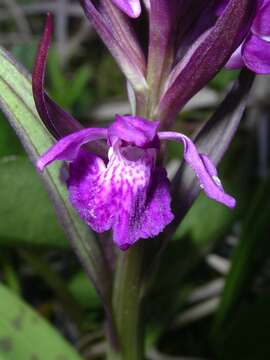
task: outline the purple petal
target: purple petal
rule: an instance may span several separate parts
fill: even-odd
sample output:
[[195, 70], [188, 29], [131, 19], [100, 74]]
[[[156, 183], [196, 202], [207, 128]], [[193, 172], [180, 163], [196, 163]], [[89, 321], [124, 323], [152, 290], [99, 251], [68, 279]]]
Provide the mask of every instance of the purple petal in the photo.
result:
[[208, 197], [226, 205], [231, 208], [235, 207], [235, 199], [229, 195], [225, 193], [220, 181], [217, 175], [217, 171], [214, 165], [210, 159], [205, 155], [199, 154], [193, 142], [189, 138], [182, 134], [174, 132], [161, 132], [158, 137], [162, 140], [173, 140], [182, 143], [184, 146], [184, 158], [187, 163], [191, 166], [198, 178], [200, 182], [200, 186]]
[[42, 171], [47, 165], [56, 160], [66, 160], [71, 161], [75, 159], [81, 146], [88, 142], [106, 138], [107, 136], [107, 130], [98, 128], [87, 128], [72, 134], [63, 138], [59, 141], [53, 146], [43, 155], [39, 159], [37, 163], [37, 168]]
[[77, 131], [82, 128], [81, 124], [61, 108], [52, 100], [47, 95], [44, 90], [44, 81], [47, 57], [52, 35], [52, 15], [48, 13], [43, 36], [40, 42], [35, 61], [32, 78], [32, 87], [35, 104], [38, 112], [45, 125], [55, 138], [60, 138], [75, 131]]
[[152, 178], [150, 190], [148, 194], [148, 199], [146, 208], [141, 219], [141, 233], [140, 237], [145, 238], [152, 237], [157, 235], [174, 219], [174, 215], [172, 214], [170, 205], [171, 201], [170, 190], [169, 191], [170, 184], [167, 175], [166, 170], [162, 168], [155, 168], [152, 173], [151, 178]]
[[[78, 153], [77, 157], [69, 166], [69, 178], [67, 183], [70, 194], [70, 199], [72, 204], [76, 208], [83, 220], [97, 232], [101, 232], [109, 230], [111, 226], [111, 222], [110, 220], [111, 214], [107, 212], [107, 207], [98, 207], [98, 203], [96, 203], [94, 208], [93, 204], [99, 191], [99, 186], [98, 181], [101, 175], [106, 169], [104, 161], [97, 156], [81, 149]], [[95, 217], [97, 213], [99, 217]]]
[[[154, 236], [161, 232], [164, 228], [173, 218], [170, 208], [169, 184], [164, 169], [153, 169], [155, 158], [155, 150], [143, 150], [132, 146], [110, 151], [109, 163], [106, 167], [103, 161], [85, 151], [81, 150], [77, 159], [70, 164], [70, 177], [68, 183], [71, 202], [84, 220], [94, 231], [101, 232], [112, 229], [114, 242], [124, 251], [137, 240]], [[127, 160], [132, 156], [135, 160]], [[134, 152], [139, 156], [135, 158]]]
[[245, 43], [243, 47], [243, 60], [246, 66], [251, 70], [258, 74], [270, 74], [270, 43], [254, 35], [252, 35]]
[[123, 140], [127, 142], [135, 145], [139, 147], [157, 147], [158, 142], [156, 142], [157, 138], [157, 130], [159, 126], [159, 121], [150, 121], [140, 117], [136, 116], [124, 116], [116, 115], [114, 123], [108, 128], [108, 139], [112, 145], [114, 138]]
[[235, 51], [232, 55], [228, 62], [227, 63], [225, 67], [228, 69], [240, 69], [244, 67], [245, 65], [242, 58], [242, 43]]
[[117, 6], [125, 13], [130, 17], [135, 18], [139, 17], [141, 13], [141, 9], [140, 0], [112, 0], [113, 3]]
[[253, 22], [251, 30], [256, 35], [265, 36], [269, 36], [270, 34], [270, 1], [267, 1], [264, 5], [258, 12]]

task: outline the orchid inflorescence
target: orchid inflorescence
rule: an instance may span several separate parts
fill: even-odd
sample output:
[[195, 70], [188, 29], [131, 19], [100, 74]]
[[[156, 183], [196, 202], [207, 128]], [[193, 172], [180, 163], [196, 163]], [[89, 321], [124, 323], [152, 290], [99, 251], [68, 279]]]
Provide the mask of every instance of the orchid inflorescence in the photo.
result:
[[[184, 1], [178, 0], [101, 0], [95, 3], [89, 0], [81, 0], [84, 11], [115, 58], [127, 79], [129, 97], [133, 115], [116, 115], [113, 123], [107, 128], [83, 128], [79, 123], [56, 104], [45, 92], [43, 86], [46, 61], [52, 33], [52, 17], [48, 15], [43, 37], [40, 44], [33, 73], [33, 92], [37, 109], [44, 123], [58, 141], [38, 161], [37, 166], [40, 171], [55, 160], [69, 161], [69, 175], [66, 182], [71, 202], [85, 222], [97, 233], [112, 230], [114, 243], [122, 250], [126, 250], [138, 240], [156, 236], [175, 218], [171, 206], [170, 184], [164, 166], [157, 164], [157, 156], [162, 155], [161, 142], [170, 140], [183, 144], [183, 158], [195, 173], [199, 185], [207, 196], [231, 208], [235, 206], [234, 198], [225, 193], [214, 164], [208, 156], [201, 153], [186, 135], [169, 130], [177, 114], [192, 96], [198, 92], [227, 62], [227, 67], [246, 66], [257, 72], [270, 72], [269, 50], [262, 54], [262, 42], [268, 46], [270, 2], [266, 1], [232, 0], [207, 2], [199, 0]], [[149, 33], [144, 36], [137, 34], [138, 23], [144, 22], [146, 17], [149, 25]]]

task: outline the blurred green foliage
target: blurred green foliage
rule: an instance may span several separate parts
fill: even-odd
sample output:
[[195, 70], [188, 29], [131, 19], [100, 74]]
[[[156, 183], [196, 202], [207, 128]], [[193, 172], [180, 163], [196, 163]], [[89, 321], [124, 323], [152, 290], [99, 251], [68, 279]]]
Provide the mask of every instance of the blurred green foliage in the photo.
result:
[[1, 359], [6, 360], [31, 359], [44, 359], [58, 360], [63, 359], [74, 360], [78, 360], [82, 359], [76, 351], [37, 313], [28, 306], [14, 294], [0, 283], [0, 316], [1, 320], [0, 335], [0, 353]]
[[40, 246], [66, 248], [68, 245], [62, 230], [57, 222], [54, 209], [41, 181], [29, 160], [22, 156], [15, 156], [6, 157], [0, 158], [0, 217], [6, 221], [0, 221], [0, 228], [1, 244], [11, 246]]
[[229, 70], [223, 69], [209, 82], [209, 86], [216, 90], [223, 91], [232, 81], [236, 79], [239, 73], [239, 70]]

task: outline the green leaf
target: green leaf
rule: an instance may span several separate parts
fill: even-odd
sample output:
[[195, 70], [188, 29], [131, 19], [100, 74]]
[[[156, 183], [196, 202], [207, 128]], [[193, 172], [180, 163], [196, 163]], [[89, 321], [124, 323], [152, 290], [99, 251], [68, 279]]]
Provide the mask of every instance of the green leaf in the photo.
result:
[[[30, 77], [21, 66], [16, 63], [7, 52], [0, 48], [0, 105], [7, 118], [23, 144], [31, 159], [35, 163], [38, 157], [54, 143], [52, 138], [39, 118], [35, 108], [32, 93]], [[56, 207], [58, 215], [62, 225], [83, 265], [99, 292], [104, 302], [109, 306], [110, 302], [111, 286], [110, 275], [104, 255], [98, 242], [89, 229], [81, 220], [70, 204], [66, 188], [59, 179], [60, 168], [60, 164], [54, 164], [46, 169], [42, 175], [46, 187]]]
[[4, 286], [0, 284], [0, 345], [0, 359], [11, 360], [27, 359], [54, 360], [66, 359], [67, 360], [83, 360], [79, 355], [54, 328], [36, 312]]
[[0, 218], [6, 220], [0, 222], [0, 244], [12, 246], [16, 245], [25, 246], [40, 246], [67, 247], [68, 244], [62, 230], [59, 226], [56, 219], [54, 210], [47, 194], [44, 189], [40, 179], [28, 159], [23, 157], [11, 157], [6, 157], [0, 158]]

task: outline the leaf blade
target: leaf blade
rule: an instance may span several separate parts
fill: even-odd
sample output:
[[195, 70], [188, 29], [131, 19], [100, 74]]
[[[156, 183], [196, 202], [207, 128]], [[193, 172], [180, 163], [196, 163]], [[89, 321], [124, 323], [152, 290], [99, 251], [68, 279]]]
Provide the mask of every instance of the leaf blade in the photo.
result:
[[34, 354], [38, 358], [43, 358], [46, 353], [46, 358], [55, 359], [62, 357], [71, 360], [82, 360], [77, 352], [43, 319], [36, 312], [9, 290], [4, 285], [0, 284], [0, 316], [1, 320], [0, 333], [0, 356], [7, 360], [34, 358]]
[[[38, 157], [53, 144], [53, 140], [40, 119], [36, 111], [33, 99], [31, 85], [30, 77], [24, 69], [4, 50], [0, 48], [0, 106], [12, 126], [20, 139], [28, 154], [32, 162], [35, 164]], [[59, 179], [60, 164], [54, 164], [44, 171], [42, 175], [46, 189], [54, 203], [60, 221], [70, 241], [73, 248], [77, 254], [105, 304], [109, 305], [110, 301], [111, 287], [110, 276], [104, 255], [98, 242], [89, 229], [80, 219], [69, 203], [68, 196], [66, 189]]]

